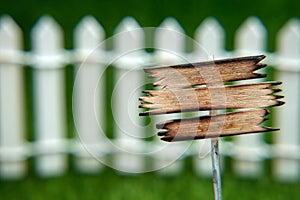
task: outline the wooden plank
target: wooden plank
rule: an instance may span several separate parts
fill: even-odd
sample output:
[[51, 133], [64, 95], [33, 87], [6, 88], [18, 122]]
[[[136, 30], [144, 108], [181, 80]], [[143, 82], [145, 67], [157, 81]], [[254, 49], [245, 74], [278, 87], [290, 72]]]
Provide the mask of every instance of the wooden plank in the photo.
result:
[[179, 119], [171, 120], [159, 123], [157, 126], [158, 129], [165, 129], [158, 133], [159, 136], [163, 136], [161, 139], [168, 142], [177, 141], [189, 140], [210, 138], [228, 136], [251, 133], [265, 132], [270, 131], [279, 130], [259, 125], [267, 119], [264, 117], [270, 113], [267, 109], [258, 109], [256, 110], [250, 110], [219, 115], [213, 116], [198, 117], [183, 119]]
[[150, 78], [157, 78], [158, 80], [154, 82], [154, 86], [162, 86], [166, 88], [181, 88], [190, 86], [219, 83], [234, 81], [257, 78], [261, 78], [266, 77], [266, 74], [262, 74], [255, 71], [266, 66], [265, 64], [260, 64], [259, 62], [266, 57], [263, 55], [259, 55], [257, 56], [253, 56], [236, 58], [219, 60], [205, 62], [201, 62], [178, 65], [168, 66], [149, 68], [144, 69], [145, 72], [150, 73]]
[[281, 82], [265, 82], [263, 83], [259, 83], [239, 85], [196, 88], [191, 88], [178, 90], [162, 89], [163, 90], [145, 91], [149, 96], [141, 97], [140, 99], [144, 104], [139, 105], [142, 108], [150, 108], [150, 110], [140, 113], [140, 116], [161, 114], [182, 112], [203, 110], [228, 109], [257, 108], [281, 105], [284, 103], [278, 100], [283, 96], [277, 96], [273, 94], [282, 90], [271, 87], [273, 86], [281, 84]]

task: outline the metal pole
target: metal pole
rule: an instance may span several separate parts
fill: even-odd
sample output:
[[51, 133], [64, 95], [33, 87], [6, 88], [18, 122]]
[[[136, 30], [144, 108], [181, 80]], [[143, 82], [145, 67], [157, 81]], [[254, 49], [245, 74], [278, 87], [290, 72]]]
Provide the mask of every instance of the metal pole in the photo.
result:
[[[220, 164], [219, 145], [219, 139], [217, 138], [212, 138], [211, 141], [211, 157], [212, 161], [213, 179], [214, 197], [215, 200], [222, 200], [222, 196], [221, 177]], [[210, 116], [214, 116], [218, 114], [218, 111], [216, 110], [211, 110], [210, 112]]]
[[222, 196], [221, 179], [220, 163], [219, 150], [219, 143], [218, 138], [215, 138], [211, 139], [211, 156], [212, 160], [213, 176], [214, 198], [216, 200], [222, 200]]

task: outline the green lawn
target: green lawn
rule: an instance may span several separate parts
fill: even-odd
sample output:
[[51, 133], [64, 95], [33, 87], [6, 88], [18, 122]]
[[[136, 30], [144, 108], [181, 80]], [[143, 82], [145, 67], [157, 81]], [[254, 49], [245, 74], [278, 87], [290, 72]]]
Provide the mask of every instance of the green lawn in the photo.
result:
[[[0, 183], [0, 198], [7, 200], [24, 200], [28, 199], [33, 200], [63, 199], [67, 200], [86, 199], [94, 199], [117, 200], [123, 199], [136, 200], [163, 200], [170, 199], [174, 200], [178, 199], [213, 199], [212, 181], [209, 179], [203, 179], [196, 177], [194, 173], [187, 171], [175, 177], [162, 177], [154, 173], [149, 173], [132, 177], [119, 175], [112, 170], [107, 169], [96, 175], [85, 175], [74, 173], [70, 173], [62, 177], [45, 179], [38, 178], [34, 176], [30, 176], [23, 180], [19, 181], [11, 181], [7, 182], [2, 180]], [[235, 199], [264, 200], [299, 199], [300, 193], [300, 183], [294, 184], [284, 184], [273, 180], [268, 177], [263, 177], [256, 180], [249, 180], [239, 179], [228, 173], [223, 176], [223, 198], [228, 200]]]

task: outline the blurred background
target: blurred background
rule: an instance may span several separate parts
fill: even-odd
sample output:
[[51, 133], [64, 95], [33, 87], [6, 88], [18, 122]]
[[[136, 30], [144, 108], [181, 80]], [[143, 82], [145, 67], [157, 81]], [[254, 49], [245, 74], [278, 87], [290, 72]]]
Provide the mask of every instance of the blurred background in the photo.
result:
[[[179, 51], [193, 52], [194, 48], [192, 38], [196, 39], [200, 24], [208, 23], [207, 27], [212, 27], [212, 33], [220, 31], [221, 43], [222, 51], [216, 52], [208, 47], [207, 57], [222, 58], [240, 55], [257, 54], [267, 54], [270, 67], [267, 71], [270, 79], [290, 80], [290, 85], [284, 87], [284, 93], [287, 97], [286, 102], [291, 101], [289, 109], [278, 111], [278, 119], [272, 116], [269, 124], [291, 133], [290, 140], [284, 140], [287, 136], [273, 137], [272, 133], [264, 134], [258, 138], [239, 139], [235, 141], [243, 147], [249, 141], [255, 152], [248, 151], [243, 155], [256, 154], [261, 150], [266, 154], [237, 164], [233, 161], [243, 160], [238, 153], [231, 152], [234, 138], [224, 139], [222, 162], [223, 166], [223, 199], [299, 199], [300, 193], [299, 136], [298, 117], [298, 84], [300, 47], [300, 34], [299, 30], [300, 2], [295, 0], [249, 1], [197, 0], [149, 1], [98, 1], [94, 0], [78, 1], [36, 0], [20, 1], [0, 0], [0, 38], [1, 61], [0, 65], [1, 123], [0, 142], [1, 146], [0, 199], [181, 199], [213, 199], [213, 189], [210, 174], [210, 159], [199, 159], [197, 145], [206, 145], [200, 142], [193, 145], [185, 157], [166, 171], [156, 171], [134, 174], [121, 172], [115, 169], [122, 168], [126, 171], [140, 171], [133, 164], [140, 158], [120, 156], [120, 162], [114, 162], [113, 156], [109, 155], [100, 167], [99, 161], [89, 157], [90, 154], [101, 159], [105, 147], [93, 146], [93, 140], [102, 140], [96, 136], [79, 136], [88, 146], [82, 147], [76, 143], [74, 120], [91, 120], [83, 114], [87, 110], [99, 106], [79, 97], [73, 103], [73, 95], [84, 96], [81, 89], [73, 89], [76, 83], [74, 74], [79, 70], [78, 65], [83, 63], [84, 50], [94, 49], [93, 43], [99, 43], [106, 38], [112, 37], [104, 47], [100, 46], [106, 52], [112, 49], [118, 39], [113, 37], [116, 32], [131, 29], [129, 24], [122, 29], [120, 23], [125, 20], [135, 28], [137, 23], [141, 27], [158, 27], [167, 20], [176, 31], [181, 30], [188, 40]], [[105, 69], [105, 78], [98, 81], [99, 72], [94, 68], [108, 64], [90, 60], [86, 66], [94, 69], [86, 72], [89, 78], [79, 76], [78, 81], [94, 83], [99, 81], [105, 83], [101, 90], [105, 91], [104, 106], [105, 120], [104, 131], [107, 137], [113, 139], [119, 132], [115, 118], [113, 105], [121, 105], [122, 101], [113, 102], [114, 92], [126, 90], [126, 84], [118, 83], [119, 78], [124, 76], [126, 80], [138, 78], [144, 72], [132, 73], [123, 67], [124, 63], [115, 63]], [[18, 116], [18, 109], [14, 105], [14, 100], [22, 98], [21, 92], [25, 97], [21, 103], [25, 109], [22, 113], [26, 123], [15, 128], [14, 120], [20, 124], [25, 123]], [[154, 135], [153, 123], [147, 117], [142, 123], [150, 136], [146, 141], [153, 141], [159, 144]], [[43, 56], [60, 51], [60, 47], [65, 49], [63, 65], [53, 57], [43, 60]], [[23, 50], [27, 53], [21, 55], [20, 61], [11, 57], [7, 48]], [[237, 36], [241, 27], [245, 27], [256, 42]], [[155, 31], [146, 31], [146, 44], [160, 41], [153, 39]], [[288, 72], [279, 73], [281, 64], [285, 61], [294, 66], [289, 68]], [[139, 42], [128, 47], [120, 42], [118, 55], [122, 53], [122, 49], [139, 47]], [[13, 131], [21, 131], [25, 135], [7, 136], [6, 130]], [[66, 116], [52, 121], [53, 116], [65, 109]], [[140, 87], [152, 88], [148, 85], [144, 86], [143, 82], [150, 83], [146, 77], [135, 84]], [[15, 29], [12, 20], [16, 23], [19, 31], [16, 36], [5, 30]], [[208, 34], [207, 41], [214, 43], [219, 34]], [[94, 26], [95, 39], [91, 36], [85, 37], [90, 27]], [[131, 32], [131, 36], [124, 34], [124, 38], [140, 38], [139, 33]], [[151, 158], [147, 157], [144, 164], [149, 171], [151, 163]], [[59, 34], [47, 32], [47, 26], [57, 29]], [[143, 61], [136, 62], [143, 66], [151, 65], [152, 60], [146, 56], [147, 64], [142, 65]], [[68, 139], [57, 140], [62, 135], [51, 135], [62, 130], [63, 137]], [[63, 102], [55, 98], [56, 94], [64, 94]], [[291, 157], [278, 153], [281, 149], [288, 154], [293, 151]], [[281, 125], [280, 121], [284, 117], [291, 122]], [[279, 146], [275, 151], [269, 145], [276, 142]], [[93, 20], [99, 21], [103, 29], [99, 30]], [[175, 61], [165, 59], [161, 64], [169, 64]], [[73, 105], [80, 107], [76, 116]], [[13, 70], [21, 65], [25, 67], [20, 71]], [[245, 47], [242, 44], [254, 45], [253, 49]], [[42, 57], [31, 57], [30, 51]], [[120, 146], [127, 141], [125, 136], [120, 142]], [[87, 22], [80, 28], [80, 24], [84, 18]], [[11, 72], [6, 71], [8, 65], [12, 65]], [[69, 53], [76, 48], [82, 50], [74, 53]], [[60, 69], [64, 73], [59, 73], [51, 67]], [[38, 125], [40, 121], [49, 122], [44, 125]], [[153, 48], [148, 48], [148, 54], [153, 53]], [[198, 60], [192, 54], [189, 60]], [[81, 148], [86, 148], [90, 153], [86, 154]], [[25, 143], [27, 148], [17, 148]], [[9, 79], [22, 76], [21, 80]], [[289, 42], [287, 47], [283, 44], [285, 40]], [[3, 39], [5, 34], [11, 41]], [[85, 130], [83, 125], [76, 129]], [[93, 39], [88, 39], [80, 41], [80, 37]], [[44, 109], [47, 103], [53, 105]], [[274, 166], [274, 158], [279, 162]], [[120, 119], [125, 125], [128, 121]], [[90, 106], [81, 107], [82, 103]], [[45, 46], [39, 44], [48, 42]], [[12, 112], [10, 106], [16, 109]], [[202, 165], [197, 165], [198, 159]], [[51, 151], [54, 146], [58, 149]], [[14, 148], [13, 154], [9, 149]], [[40, 97], [35, 95], [40, 92]], [[138, 101], [133, 104], [138, 106]], [[134, 111], [130, 114], [138, 114]], [[12, 159], [16, 155], [21, 156]]]

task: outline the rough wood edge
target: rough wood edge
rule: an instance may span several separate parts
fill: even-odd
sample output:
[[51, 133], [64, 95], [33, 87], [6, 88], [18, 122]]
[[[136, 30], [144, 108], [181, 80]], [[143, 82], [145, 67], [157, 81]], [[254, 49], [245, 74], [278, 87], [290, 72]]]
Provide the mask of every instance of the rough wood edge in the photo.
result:
[[260, 111], [264, 111], [260, 121], [256, 124], [260, 129], [256, 131], [245, 131], [238, 133], [226, 133], [228, 134], [221, 133], [211, 134], [207, 134], [203, 136], [175, 136], [177, 137], [170, 136], [166, 136], [168, 132], [168, 130], [162, 130], [158, 132], [158, 136], [163, 136], [161, 140], [169, 142], [181, 141], [192, 140], [205, 139], [221, 137], [230, 136], [240, 135], [247, 134], [258, 133], [276, 131], [280, 130], [277, 128], [268, 127], [261, 124], [267, 120], [269, 120], [265, 117], [270, 114], [269, 110], [267, 109], [253, 109], [255, 110], [250, 110], [234, 112], [212, 116], [205, 116], [188, 118], [182, 119], [178, 119], [170, 120], [158, 123], [156, 126], [157, 129], [164, 129], [166, 125], [173, 123], [177, 123], [183, 121], [191, 121], [195, 120], [197, 121], [206, 119], [211, 118], [217, 118], [222, 116], [226, 116], [240, 114], [247, 114], [250, 112]]
[[[200, 107], [189, 109], [181, 109], [173, 111], [167, 111], [162, 109], [164, 108], [151, 108], [149, 109], [149, 105], [155, 105], [155, 104], [147, 102], [147, 100], [146, 102], [147, 96], [145, 97], [141, 97], [138, 99], [142, 102], [141, 103], [138, 108], [145, 108], [150, 110], [139, 113], [139, 116], [147, 116], [152, 115], [167, 114], [171, 113], [188, 112], [194, 111], [213, 110], [236, 109], [238, 109], [246, 108], [247, 107]], [[247, 84], [240, 84], [236, 85], [222, 86], [222, 88], [234, 88], [241, 87], [256, 86], [260, 86], [264, 85], [267, 86], [262, 89], [268, 89], [272, 90], [272, 93], [268, 95], [274, 97], [273, 102], [274, 100], [274, 104], [271, 104], [266, 106], [256, 107], [257, 108], [273, 107], [278, 106], [285, 104], [285, 102], [280, 100], [281, 99], [285, 97], [281, 95], [276, 95], [275, 93], [281, 92], [281, 89], [277, 88], [272, 88], [273, 86], [277, 86], [283, 83], [279, 81], [270, 81], [268, 82], [253, 83]], [[148, 91], [143, 91], [144, 93], [149, 95], [149, 97], [153, 96], [153, 92], [158, 91], [156, 90], [150, 90]], [[255, 108], [249, 106], [248, 108]], [[191, 91], [191, 88], [187, 89]], [[197, 88], [193, 89], [197, 91]], [[184, 90], [186, 89], [182, 89], [180, 90]]]

